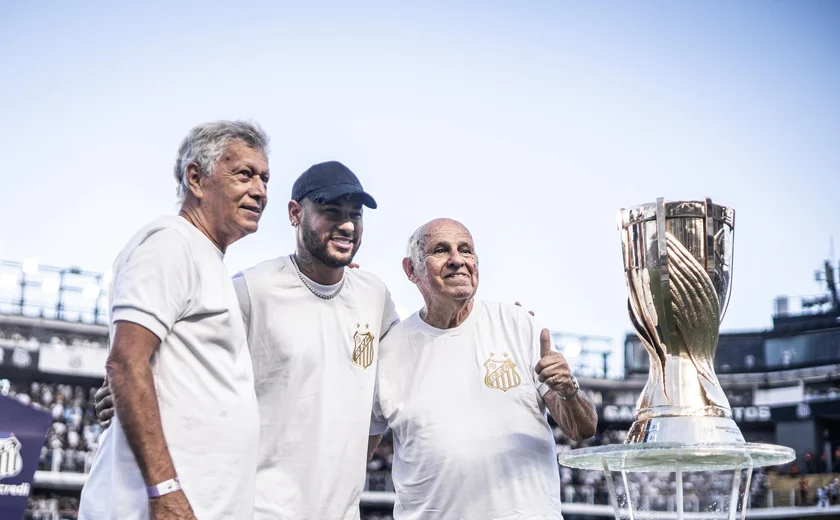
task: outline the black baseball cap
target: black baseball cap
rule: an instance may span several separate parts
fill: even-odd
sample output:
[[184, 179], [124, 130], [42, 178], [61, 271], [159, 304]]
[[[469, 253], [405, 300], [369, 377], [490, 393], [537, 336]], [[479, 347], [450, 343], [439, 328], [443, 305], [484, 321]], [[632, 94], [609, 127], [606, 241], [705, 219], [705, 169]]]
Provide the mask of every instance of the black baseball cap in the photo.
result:
[[313, 165], [298, 177], [293, 186], [291, 198], [299, 202], [304, 198], [308, 198], [314, 202], [322, 204], [344, 197], [355, 195], [360, 196], [362, 203], [373, 210], [378, 206], [372, 196], [365, 192], [359, 180], [351, 170], [338, 161], [329, 161]]

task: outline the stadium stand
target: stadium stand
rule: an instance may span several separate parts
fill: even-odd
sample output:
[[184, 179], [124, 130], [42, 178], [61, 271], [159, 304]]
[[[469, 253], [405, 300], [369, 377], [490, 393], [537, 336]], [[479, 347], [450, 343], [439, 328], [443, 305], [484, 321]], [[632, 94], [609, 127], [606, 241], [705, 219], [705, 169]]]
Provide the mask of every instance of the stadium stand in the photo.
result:
[[[722, 334], [715, 366], [733, 409], [733, 415], [748, 441], [776, 443], [794, 447], [798, 459], [783, 467], [763, 468], [754, 473], [748, 489], [750, 513], [747, 517], [804, 518], [836, 507], [840, 512], [840, 308], [828, 305], [798, 313], [776, 312], [771, 330]], [[38, 306], [23, 305], [19, 294], [0, 294], [0, 394], [48, 412], [53, 419], [41, 454], [25, 519], [39, 520], [75, 519], [79, 495], [101, 432], [93, 410], [93, 396], [104, 375], [104, 362], [107, 355], [108, 331], [101, 301], [93, 301], [87, 310]], [[558, 453], [570, 449], [623, 442], [634, 416], [635, 402], [647, 378], [647, 353], [634, 335], [626, 336], [624, 372], [620, 377], [607, 377], [606, 366], [600, 367], [601, 354], [581, 371], [580, 384], [596, 405], [599, 417], [598, 432], [593, 438], [576, 444], [553, 427]], [[605, 476], [601, 472], [573, 470], [558, 466], [567, 518], [612, 516]], [[391, 520], [394, 492], [391, 470], [394, 450], [387, 434], [368, 466], [362, 510], [362, 520]], [[654, 511], [674, 511], [675, 485], [673, 474], [641, 474], [625, 488], [616, 480], [617, 492], [628, 492], [633, 500]], [[685, 478], [685, 511], [709, 511], [729, 492], [729, 486], [713, 473], [696, 473]]]

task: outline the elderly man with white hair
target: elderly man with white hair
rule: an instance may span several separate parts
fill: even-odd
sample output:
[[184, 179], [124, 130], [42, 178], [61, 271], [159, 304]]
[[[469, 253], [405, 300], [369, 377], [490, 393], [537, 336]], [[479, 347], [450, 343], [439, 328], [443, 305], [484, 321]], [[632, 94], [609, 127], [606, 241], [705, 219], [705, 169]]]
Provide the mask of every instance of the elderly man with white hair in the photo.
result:
[[111, 345], [106, 368], [117, 414], [102, 439], [81, 498], [80, 520], [130, 520], [251, 519], [253, 514], [259, 423], [251, 360], [237, 297], [223, 260], [228, 245], [255, 231], [267, 202], [268, 165], [267, 160], [268, 137], [256, 124], [222, 121], [195, 126], [181, 143], [174, 171], [182, 201], [179, 215], [159, 218], [136, 233], [116, 259], [110, 297]]
[[371, 425], [372, 447], [389, 426], [393, 432], [395, 451], [392, 474], [397, 496], [394, 511], [395, 520], [421, 519], [486, 520], [561, 519], [560, 485], [554, 440], [546, 416], [547, 408], [564, 433], [576, 441], [593, 436], [598, 421], [593, 404], [579, 388], [563, 356], [551, 349], [549, 330], [538, 330], [531, 315], [518, 306], [475, 300], [479, 277], [477, 256], [471, 235], [464, 225], [450, 219], [436, 219], [420, 227], [409, 239], [408, 257], [403, 260], [404, 272], [420, 291], [426, 306], [396, 326], [382, 339]]

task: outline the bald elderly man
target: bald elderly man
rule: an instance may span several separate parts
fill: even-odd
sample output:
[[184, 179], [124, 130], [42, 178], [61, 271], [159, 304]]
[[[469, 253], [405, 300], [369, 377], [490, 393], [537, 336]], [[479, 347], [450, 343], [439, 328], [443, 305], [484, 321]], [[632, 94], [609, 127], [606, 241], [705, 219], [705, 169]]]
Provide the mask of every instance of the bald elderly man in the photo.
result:
[[424, 297], [425, 307], [391, 329], [382, 340], [371, 423], [372, 447], [389, 427], [393, 432], [395, 451], [392, 474], [397, 496], [394, 511], [394, 520], [481, 519], [525, 520], [561, 518], [560, 486], [554, 441], [546, 416], [547, 409], [565, 434], [578, 441], [595, 434], [597, 417], [593, 404], [580, 389], [564, 357], [551, 349], [549, 330], [540, 330], [530, 314], [516, 305], [477, 300], [475, 296], [479, 280], [479, 262], [472, 236], [464, 225], [451, 219], [436, 219], [420, 227], [410, 237], [403, 271]]

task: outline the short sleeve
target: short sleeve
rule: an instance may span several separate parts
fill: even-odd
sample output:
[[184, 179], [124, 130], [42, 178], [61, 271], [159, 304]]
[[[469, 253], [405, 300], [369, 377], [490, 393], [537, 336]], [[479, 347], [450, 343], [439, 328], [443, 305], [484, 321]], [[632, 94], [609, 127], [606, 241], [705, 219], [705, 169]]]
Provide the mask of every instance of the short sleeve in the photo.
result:
[[380, 340], [386, 335], [390, 328], [400, 321], [397, 311], [389, 290], [385, 288], [386, 294], [385, 303], [383, 311], [383, 319], [380, 330]]
[[379, 378], [377, 374], [373, 399], [370, 424], [369, 435], [372, 436], [384, 434], [387, 430], [388, 424], [382, 412], [379, 400]]
[[232, 279], [235, 291], [247, 335], [250, 330], [251, 302], [246, 279], [242, 273], [237, 273]]
[[191, 296], [191, 289], [194, 285], [195, 269], [190, 250], [185, 238], [173, 229], [165, 228], [155, 232], [133, 249], [117, 268], [115, 273], [111, 309], [111, 322], [126, 321], [138, 324], [149, 330], [163, 341], [176, 322], [186, 312]]

